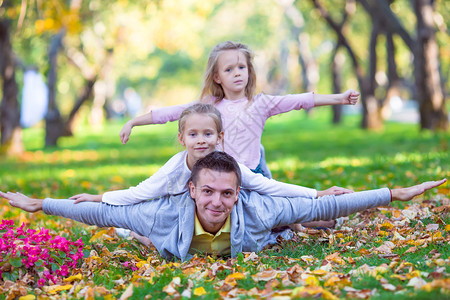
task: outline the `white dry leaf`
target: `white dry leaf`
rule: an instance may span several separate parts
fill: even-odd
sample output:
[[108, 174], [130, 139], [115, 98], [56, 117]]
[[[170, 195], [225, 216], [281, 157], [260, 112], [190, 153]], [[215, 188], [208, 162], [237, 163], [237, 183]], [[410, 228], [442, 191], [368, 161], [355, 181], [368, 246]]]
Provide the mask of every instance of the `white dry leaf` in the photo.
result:
[[183, 291], [181, 294], [182, 297], [185, 297], [189, 299], [191, 298], [191, 293], [192, 295], [191, 289], [188, 288], [184, 290]]
[[409, 225], [411, 221], [407, 218], [406, 218], [399, 221], [395, 221], [394, 220], [393, 225], [398, 228], [407, 226]]
[[373, 249], [379, 253], [386, 254], [391, 254], [392, 252], [392, 248], [388, 246], [385, 244], [382, 245], [376, 248]]
[[113, 281], [115, 284], [116, 285], [121, 285], [125, 283], [125, 280], [122, 278], [121, 278], [117, 280], [113, 280]]
[[120, 300], [125, 300], [129, 298], [133, 295], [133, 284], [130, 284], [122, 295], [121, 294]]
[[395, 230], [392, 240], [396, 241], [394, 240], [398, 240], [402, 241], [406, 239], [400, 234], [396, 231]]
[[254, 261], [253, 262], [258, 260], [259, 258], [259, 257], [255, 252], [251, 252], [245, 259], [244, 257], [244, 262], [250, 261]]
[[423, 286], [427, 284], [427, 282], [423, 279], [421, 277], [417, 276], [418, 277], [414, 277], [411, 279], [410, 280], [407, 285], [408, 286], [414, 287], [414, 289], [419, 289], [423, 287]]
[[389, 283], [383, 283], [385, 284], [381, 284], [384, 289], [390, 291], [396, 291], [397, 288], [393, 285]]
[[426, 226], [426, 230], [429, 231], [435, 231], [439, 229], [439, 225], [437, 224], [429, 224]]
[[330, 263], [328, 263], [324, 265], [319, 268], [319, 269], [323, 270], [327, 272], [331, 272], [333, 268], [332, 264]]

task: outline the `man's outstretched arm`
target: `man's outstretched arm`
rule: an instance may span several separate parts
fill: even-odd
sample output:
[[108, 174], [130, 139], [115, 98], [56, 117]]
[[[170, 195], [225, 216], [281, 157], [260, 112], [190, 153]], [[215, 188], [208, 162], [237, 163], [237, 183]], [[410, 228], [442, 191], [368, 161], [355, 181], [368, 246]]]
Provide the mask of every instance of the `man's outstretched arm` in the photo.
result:
[[126, 206], [113, 206], [106, 204], [91, 202], [87, 202], [75, 204], [73, 200], [63, 199], [38, 199], [30, 198], [20, 193], [6, 193], [0, 192], [0, 196], [9, 200], [9, 205], [19, 208], [28, 212], [36, 212], [43, 210], [45, 214], [59, 216], [68, 218], [90, 225], [95, 225], [101, 227], [113, 227], [126, 228], [148, 237], [151, 231], [152, 226], [149, 226], [154, 222], [152, 210], [142, 209], [142, 205]]
[[[292, 223], [305, 222], [319, 220], [330, 220], [345, 216], [374, 207], [389, 205], [391, 201], [408, 201], [421, 194], [446, 182], [446, 178], [438, 181], [431, 181], [405, 188], [391, 189], [384, 188], [376, 190], [364, 191], [340, 195], [329, 195], [315, 199], [307, 198], [287, 198], [275, 200], [265, 199], [261, 200], [261, 206], [267, 207], [267, 215], [271, 215], [276, 216], [273, 221], [275, 227], [282, 225], [287, 225]], [[279, 201], [277, 206], [267, 203], [271, 201]]]

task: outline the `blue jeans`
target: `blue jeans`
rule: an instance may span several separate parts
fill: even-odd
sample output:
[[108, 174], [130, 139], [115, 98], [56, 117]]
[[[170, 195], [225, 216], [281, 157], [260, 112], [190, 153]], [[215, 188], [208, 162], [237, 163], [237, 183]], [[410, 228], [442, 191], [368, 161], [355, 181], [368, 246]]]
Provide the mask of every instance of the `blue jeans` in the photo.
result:
[[268, 178], [271, 179], [272, 177], [271, 173], [267, 165], [265, 158], [265, 150], [262, 144], [260, 146], [260, 161], [258, 165], [255, 169], [251, 169], [251, 171], [255, 173], [259, 173]]

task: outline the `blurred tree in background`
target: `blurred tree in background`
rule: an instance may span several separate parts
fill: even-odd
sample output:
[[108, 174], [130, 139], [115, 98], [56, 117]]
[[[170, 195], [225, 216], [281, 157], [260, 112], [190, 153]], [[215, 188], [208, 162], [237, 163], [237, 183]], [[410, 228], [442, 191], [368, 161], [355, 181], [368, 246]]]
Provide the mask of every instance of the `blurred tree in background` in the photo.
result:
[[[337, 93], [348, 88], [359, 89], [362, 93], [362, 127], [373, 128], [381, 127], [392, 97], [397, 96], [404, 100], [413, 99], [418, 102], [421, 115], [421, 127], [434, 130], [448, 128], [448, 120], [445, 100], [450, 81], [450, 41], [449, 34], [450, 1], [402, 0], [387, 1], [363, 0], [324, 0], [300, 1], [288, 0], [230, 1], [173, 0], [135, 1], [65, 0], [40, 1], [34, 0], [0, 0], [0, 63], [3, 81], [1, 113], [0, 117], [2, 152], [20, 152], [20, 133], [14, 139], [12, 132], [20, 132], [19, 114], [24, 72], [31, 68], [37, 69], [46, 78], [49, 98], [46, 119], [46, 146], [56, 145], [59, 137], [73, 134], [77, 122], [89, 122], [93, 127], [101, 125], [104, 118], [131, 116], [137, 111], [127, 110], [126, 91], [134, 90], [145, 107], [162, 106], [193, 101], [198, 97], [209, 52], [219, 42], [230, 40], [243, 42], [254, 49], [259, 91], [275, 94], [315, 91], [321, 93]], [[335, 108], [334, 121], [340, 121], [339, 108]]]

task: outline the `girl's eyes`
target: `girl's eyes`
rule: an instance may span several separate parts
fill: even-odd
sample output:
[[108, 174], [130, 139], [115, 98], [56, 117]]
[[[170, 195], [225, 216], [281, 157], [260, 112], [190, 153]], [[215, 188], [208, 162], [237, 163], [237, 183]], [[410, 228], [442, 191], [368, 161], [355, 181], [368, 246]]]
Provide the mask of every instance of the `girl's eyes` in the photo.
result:
[[228, 68], [224, 71], [226, 72], [230, 72], [231, 70], [231, 68]]
[[[213, 134], [212, 132], [208, 132], [204, 134], [206, 137], [210, 137], [214, 135]], [[188, 133], [188, 136], [191, 137], [196, 137], [197, 135], [197, 133]]]

